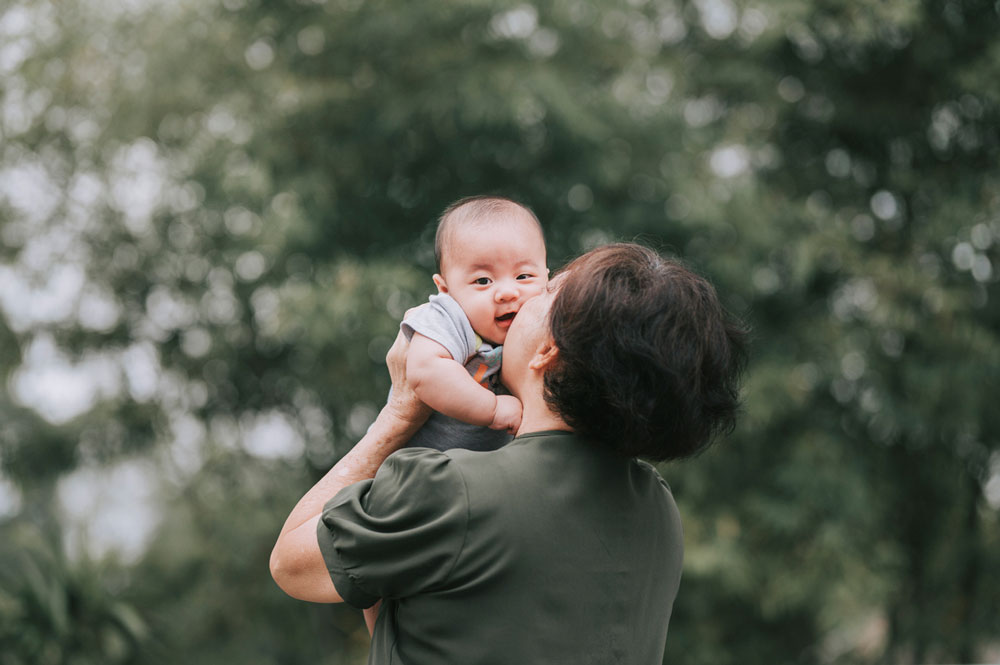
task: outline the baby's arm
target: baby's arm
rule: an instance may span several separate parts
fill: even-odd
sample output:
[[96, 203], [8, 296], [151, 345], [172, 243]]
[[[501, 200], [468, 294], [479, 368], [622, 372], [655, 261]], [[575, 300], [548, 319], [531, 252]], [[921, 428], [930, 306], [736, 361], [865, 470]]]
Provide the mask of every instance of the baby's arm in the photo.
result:
[[407, 377], [420, 400], [435, 410], [448, 416], [471, 424], [516, 432], [521, 420], [521, 406], [519, 401], [511, 396], [495, 394], [475, 381], [462, 364], [454, 359], [443, 345], [414, 331], [406, 361]]

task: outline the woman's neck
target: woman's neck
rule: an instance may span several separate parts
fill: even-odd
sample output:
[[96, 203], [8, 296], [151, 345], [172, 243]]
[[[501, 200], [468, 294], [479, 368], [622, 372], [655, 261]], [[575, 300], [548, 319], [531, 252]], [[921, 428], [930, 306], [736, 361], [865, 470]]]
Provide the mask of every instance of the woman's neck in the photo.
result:
[[573, 431], [571, 427], [564, 421], [562, 417], [552, 411], [539, 393], [535, 398], [522, 399], [522, 419], [516, 435], [521, 435], [533, 432], [552, 430], [558, 430]]

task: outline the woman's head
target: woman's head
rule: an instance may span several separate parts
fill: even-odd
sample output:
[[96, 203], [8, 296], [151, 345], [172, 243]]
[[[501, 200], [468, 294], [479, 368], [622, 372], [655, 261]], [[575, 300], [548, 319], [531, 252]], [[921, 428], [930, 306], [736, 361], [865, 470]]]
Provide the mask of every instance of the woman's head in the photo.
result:
[[574, 260], [553, 283], [557, 287], [548, 312], [547, 327], [558, 353], [543, 374], [544, 399], [548, 406], [578, 432], [628, 455], [660, 460], [683, 458], [701, 451], [718, 433], [732, 430], [738, 406], [739, 380], [746, 360], [745, 331], [725, 314], [710, 283], [673, 260], [665, 259], [648, 248], [633, 244], [616, 244], [596, 249]]

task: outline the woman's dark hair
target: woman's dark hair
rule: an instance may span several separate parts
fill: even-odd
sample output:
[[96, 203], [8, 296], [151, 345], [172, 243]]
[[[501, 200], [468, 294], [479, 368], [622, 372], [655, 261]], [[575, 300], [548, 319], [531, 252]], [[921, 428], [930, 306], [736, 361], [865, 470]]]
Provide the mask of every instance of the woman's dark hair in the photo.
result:
[[739, 383], [746, 361], [746, 330], [723, 310], [711, 285], [676, 261], [663, 258], [653, 250], [634, 244], [616, 244], [593, 250], [567, 265], [549, 314], [551, 332], [559, 353], [555, 362], [544, 374], [544, 400], [575, 430], [628, 456], [639, 456], [658, 461], [688, 457], [706, 448], [718, 434], [731, 432], [739, 406]]

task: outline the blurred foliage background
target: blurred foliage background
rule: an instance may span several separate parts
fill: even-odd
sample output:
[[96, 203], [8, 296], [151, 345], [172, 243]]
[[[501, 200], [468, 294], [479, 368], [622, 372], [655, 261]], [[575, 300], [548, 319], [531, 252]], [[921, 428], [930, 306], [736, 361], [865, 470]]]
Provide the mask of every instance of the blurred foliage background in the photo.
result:
[[473, 193], [509, 194], [533, 206], [546, 227], [552, 268], [596, 244], [633, 238], [680, 257], [713, 280], [728, 307], [752, 323], [754, 355], [745, 390], [746, 414], [734, 436], [695, 460], [662, 467], [685, 517], [687, 557], [664, 662], [696, 664], [1000, 662], [1000, 290], [1000, 4], [978, 0], [558, 0], [538, 2], [334, 0], [8, 0], [0, 15], [0, 664], [169, 663], [364, 663], [367, 637], [358, 611], [291, 601], [270, 581], [266, 562], [276, 532], [295, 499], [365, 431], [389, 387], [383, 359], [403, 311], [431, 292], [433, 220], [448, 202]]

